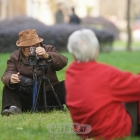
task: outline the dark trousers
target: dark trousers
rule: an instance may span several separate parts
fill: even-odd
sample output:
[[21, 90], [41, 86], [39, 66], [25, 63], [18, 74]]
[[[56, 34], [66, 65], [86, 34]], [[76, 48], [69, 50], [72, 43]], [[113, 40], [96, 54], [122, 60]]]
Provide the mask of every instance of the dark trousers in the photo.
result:
[[131, 136], [139, 135], [138, 132], [139, 134], [138, 129], [138, 114], [139, 116], [138, 111], [138, 103], [136, 102], [132, 103], [125, 103], [125, 105], [126, 109], [130, 116], [132, 121]]
[[[23, 111], [31, 111], [32, 107], [32, 93], [25, 93], [21, 92], [23, 93], [16, 91], [18, 90], [12, 90], [7, 87], [8, 86], [4, 86], [3, 90], [2, 103], [2, 110], [9, 107], [10, 106], [16, 106], [22, 110]], [[61, 82], [54, 86], [54, 89], [57, 95], [59, 100], [62, 105], [65, 104], [65, 92], [64, 81], [61, 81]], [[52, 91], [46, 91], [46, 96], [47, 104], [48, 108], [50, 106], [59, 106], [57, 101]], [[39, 111], [40, 111], [44, 110], [40, 108], [42, 108], [44, 104], [43, 94], [44, 93], [40, 92], [38, 97], [38, 101], [37, 105], [39, 109]]]

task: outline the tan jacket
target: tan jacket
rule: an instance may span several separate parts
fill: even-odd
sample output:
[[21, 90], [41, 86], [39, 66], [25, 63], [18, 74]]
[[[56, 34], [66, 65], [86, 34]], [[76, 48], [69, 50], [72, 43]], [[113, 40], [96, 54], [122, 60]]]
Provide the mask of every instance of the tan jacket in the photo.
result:
[[[12, 53], [9, 60], [7, 62], [7, 67], [1, 79], [4, 84], [5, 85], [9, 87], [10, 89], [14, 89], [16, 86], [16, 84], [12, 86], [10, 84], [10, 78], [12, 74], [17, 74], [15, 73], [20, 72], [20, 75], [23, 75], [28, 77], [33, 78], [33, 67], [31, 65], [27, 65], [28, 59], [27, 61], [23, 54], [21, 50], [19, 48], [18, 50]], [[53, 61], [51, 64], [48, 64], [44, 59], [43, 62], [45, 64], [47, 64], [48, 69], [46, 74], [45, 72], [45, 76], [47, 76], [51, 82], [53, 86], [60, 82], [59, 81], [56, 74], [56, 71], [58, 71], [64, 68], [67, 64], [68, 59], [64, 56], [60, 54], [56, 51], [55, 47], [54, 47], [50, 45], [43, 45], [45, 49], [50, 55]], [[37, 70], [37, 76], [39, 77], [41, 74], [41, 70]], [[49, 90], [49, 87], [47, 83], [46, 82], [47, 90]]]

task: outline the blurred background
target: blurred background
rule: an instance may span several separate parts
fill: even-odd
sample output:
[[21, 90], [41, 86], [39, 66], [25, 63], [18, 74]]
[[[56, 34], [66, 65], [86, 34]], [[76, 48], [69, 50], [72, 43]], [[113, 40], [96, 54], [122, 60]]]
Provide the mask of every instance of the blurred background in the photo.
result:
[[136, 50], [140, 50], [140, 0], [118, 0], [114, 1], [110, 0], [0, 0], [0, 52], [10, 52], [17, 49], [15, 43], [18, 38], [18, 33], [22, 30], [32, 28], [36, 29], [40, 37], [44, 38], [44, 43], [47, 44], [55, 45], [58, 50], [62, 51], [66, 51], [66, 46], [69, 35], [74, 31], [78, 29], [85, 28], [89, 28], [94, 31], [100, 43], [101, 51], [107, 52], [114, 50], [125, 50], [129, 51]]

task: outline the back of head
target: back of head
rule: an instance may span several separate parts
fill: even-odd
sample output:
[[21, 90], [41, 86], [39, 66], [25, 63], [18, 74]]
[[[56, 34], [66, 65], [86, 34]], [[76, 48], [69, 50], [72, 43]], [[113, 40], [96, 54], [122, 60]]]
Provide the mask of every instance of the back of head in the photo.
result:
[[75, 59], [78, 61], [86, 61], [84, 62], [89, 61], [96, 60], [99, 50], [99, 43], [97, 38], [95, 34], [92, 30], [88, 29], [81, 29], [83, 30], [78, 30], [72, 33], [69, 38], [68, 41], [67, 48], [69, 52], [73, 55], [74, 55]]

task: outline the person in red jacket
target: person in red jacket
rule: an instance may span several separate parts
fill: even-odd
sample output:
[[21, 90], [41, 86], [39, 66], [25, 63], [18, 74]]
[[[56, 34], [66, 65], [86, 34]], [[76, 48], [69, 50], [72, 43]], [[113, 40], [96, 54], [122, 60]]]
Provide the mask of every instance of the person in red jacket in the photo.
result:
[[138, 101], [140, 101], [140, 75], [134, 75], [130, 72], [122, 71], [112, 66], [102, 63], [97, 62], [97, 58], [99, 53], [99, 44], [96, 36], [92, 30], [86, 29], [76, 31], [70, 35], [67, 46], [68, 50], [74, 57], [74, 62], [67, 68], [66, 73], [65, 85], [66, 89], [66, 103], [68, 107], [73, 121], [74, 127], [75, 132], [83, 139], [90, 138], [100, 139], [111, 140], [115, 138], [121, 138], [129, 136], [133, 136], [137, 134], [138, 128]]

